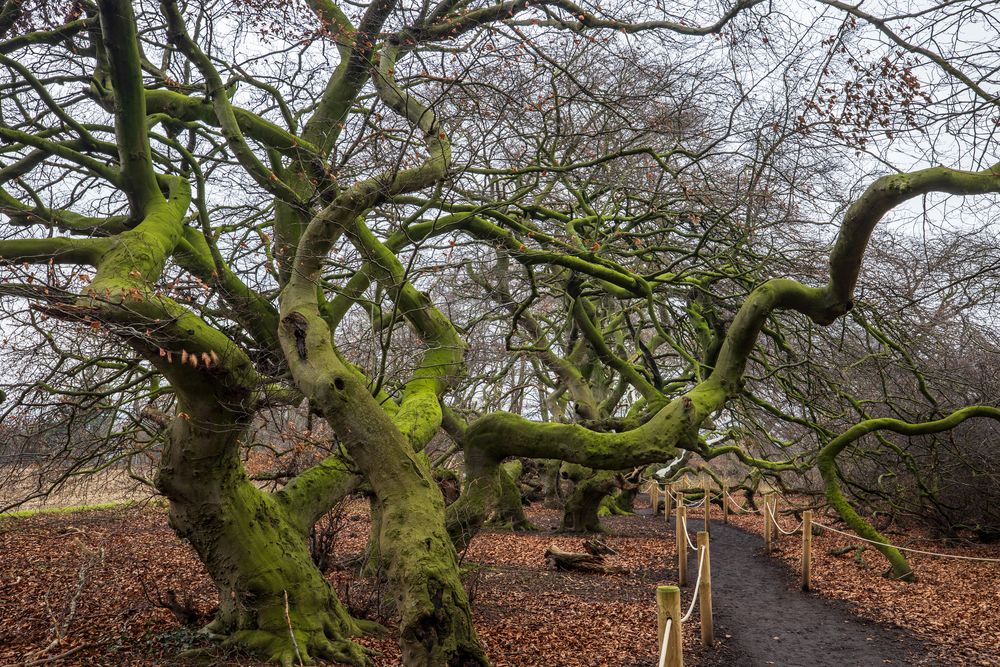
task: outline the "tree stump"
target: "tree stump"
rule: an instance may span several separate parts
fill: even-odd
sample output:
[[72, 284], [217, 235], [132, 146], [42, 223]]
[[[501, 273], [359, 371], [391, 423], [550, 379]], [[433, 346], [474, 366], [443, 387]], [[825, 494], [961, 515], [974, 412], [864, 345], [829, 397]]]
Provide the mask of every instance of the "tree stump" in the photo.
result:
[[616, 555], [619, 553], [602, 540], [597, 538], [593, 538], [584, 541], [583, 546], [585, 551], [589, 554], [597, 556], [612, 555]]

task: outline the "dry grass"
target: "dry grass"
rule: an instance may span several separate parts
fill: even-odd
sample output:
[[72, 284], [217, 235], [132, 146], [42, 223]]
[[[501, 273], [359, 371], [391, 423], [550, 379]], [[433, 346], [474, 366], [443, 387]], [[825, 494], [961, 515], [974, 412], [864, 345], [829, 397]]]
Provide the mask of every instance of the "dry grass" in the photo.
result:
[[101, 506], [118, 503], [141, 502], [150, 499], [155, 493], [150, 487], [131, 478], [121, 468], [113, 468], [90, 475], [70, 478], [49, 492], [52, 483], [47, 480], [53, 476], [33, 465], [0, 465], [0, 507], [15, 505], [11, 510], [47, 510], [85, 506]]

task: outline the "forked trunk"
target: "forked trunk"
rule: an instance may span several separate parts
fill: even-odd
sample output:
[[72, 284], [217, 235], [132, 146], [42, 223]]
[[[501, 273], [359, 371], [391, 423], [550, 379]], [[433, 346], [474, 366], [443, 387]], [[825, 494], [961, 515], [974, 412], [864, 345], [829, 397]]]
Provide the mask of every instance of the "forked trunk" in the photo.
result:
[[444, 499], [427, 466], [414, 452], [410, 443], [356, 375], [349, 371], [334, 353], [327, 325], [312, 311], [304, 310], [285, 315], [282, 321], [282, 344], [299, 387], [318, 405], [372, 491], [380, 508], [378, 544], [380, 560], [385, 563], [388, 580], [393, 587], [400, 616], [400, 645], [406, 667], [460, 667], [488, 665], [472, 623], [468, 600], [459, 576], [457, 554], [444, 526]]
[[170, 501], [169, 522], [178, 535], [191, 543], [221, 594], [218, 614], [206, 630], [226, 637], [226, 642], [248, 646], [265, 659], [288, 665], [311, 662], [318, 657], [360, 666], [368, 663], [362, 648], [348, 639], [361, 633], [359, 623], [351, 618], [310, 557], [306, 539], [308, 527], [298, 526], [279, 496], [266, 493], [251, 485], [237, 457], [237, 439], [244, 431], [245, 421], [235, 418], [198, 423], [183, 414], [173, 422], [156, 483]]

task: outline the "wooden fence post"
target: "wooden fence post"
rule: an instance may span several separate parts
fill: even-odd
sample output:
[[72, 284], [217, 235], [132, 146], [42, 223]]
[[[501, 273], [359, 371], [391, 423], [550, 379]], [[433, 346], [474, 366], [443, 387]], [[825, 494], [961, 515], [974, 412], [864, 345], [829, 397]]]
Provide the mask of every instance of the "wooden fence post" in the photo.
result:
[[652, 511], [652, 516], [656, 517], [658, 513], [659, 497], [659, 486], [658, 481], [654, 480], [651, 486], [650, 491], [650, 495]]
[[770, 554], [772, 550], [772, 535], [771, 506], [770, 507], [771, 499], [770, 494], [766, 494], [764, 498], [763, 508], [764, 520], [765, 553]]
[[811, 582], [811, 558], [812, 536], [812, 510], [804, 510], [803, 515], [802, 556], [801, 560], [802, 578], [802, 591], [809, 591]]
[[704, 498], [705, 502], [704, 519], [704, 530], [710, 534], [711, 530], [710, 520], [711, 522], [711, 501], [710, 478], [706, 478], [704, 486]]
[[722, 498], [723, 518], [723, 522], [728, 525], [729, 513], [729, 505], [728, 498], [729, 494], [728, 490], [729, 488], [727, 484], [722, 486]]
[[687, 586], [687, 548], [688, 548], [685, 524], [686, 514], [686, 508], [682, 504], [682, 496], [679, 496], [676, 514], [676, 539], [678, 559], [678, 584], [681, 586]]
[[777, 508], [780, 495], [776, 493], [771, 495], [771, 508], [770, 515], [772, 523], [772, 548], [774, 548], [780, 540], [781, 536], [781, 533], [778, 528], [777, 517]]
[[671, 626], [665, 663], [665, 667], [683, 667], [683, 659], [681, 625], [681, 599], [679, 587], [674, 586], [658, 586], [656, 592], [658, 627], [658, 649], [662, 654], [663, 642], [668, 640], [664, 635], [667, 619], [671, 619]]
[[702, 531], [697, 534], [697, 542], [699, 549], [699, 561], [701, 568], [699, 575], [700, 579], [697, 593], [699, 597], [699, 609], [702, 644], [711, 647], [714, 643], [714, 627], [712, 606], [710, 551], [710, 536], [708, 532]]
[[664, 510], [665, 521], [669, 524], [669, 520], [671, 512], [673, 500], [673, 484], [670, 484], [665, 487]]

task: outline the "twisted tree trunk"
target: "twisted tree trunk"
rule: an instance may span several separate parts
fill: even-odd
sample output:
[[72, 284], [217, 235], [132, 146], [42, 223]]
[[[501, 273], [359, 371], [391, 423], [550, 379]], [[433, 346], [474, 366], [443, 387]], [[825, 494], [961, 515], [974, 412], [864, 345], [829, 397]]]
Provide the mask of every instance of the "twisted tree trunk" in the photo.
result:
[[591, 472], [591, 474], [583, 473], [577, 476], [576, 485], [573, 492], [567, 500], [559, 530], [560, 532], [577, 533], [606, 532], [599, 519], [599, 510], [603, 500], [617, 487], [617, 481], [614, 474], [609, 472]]
[[156, 485], [170, 499], [169, 522], [180, 537], [187, 539], [198, 554], [219, 591], [219, 612], [207, 629], [216, 635], [225, 635], [228, 642], [248, 646], [264, 658], [287, 665], [322, 658], [359, 666], [367, 663], [363, 650], [348, 639], [362, 633], [362, 627], [350, 616], [311, 559], [306, 540], [308, 529], [284, 494], [266, 494], [251, 484], [240, 465], [237, 440], [244, 432], [245, 420], [242, 416], [223, 416], [208, 423], [188, 416], [174, 419]]

